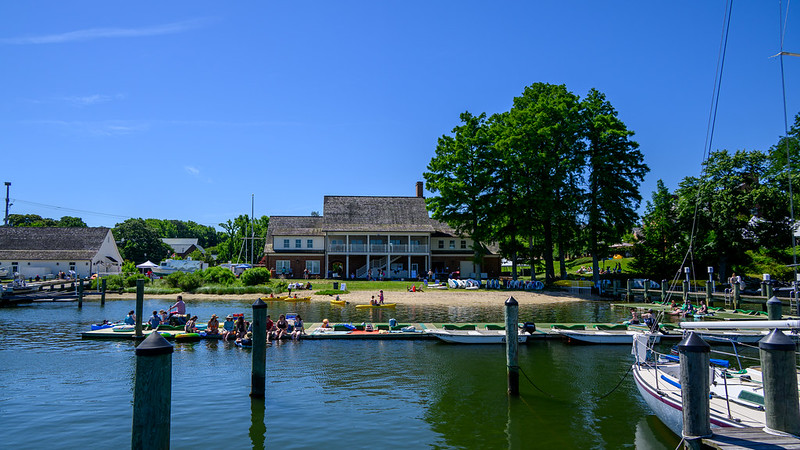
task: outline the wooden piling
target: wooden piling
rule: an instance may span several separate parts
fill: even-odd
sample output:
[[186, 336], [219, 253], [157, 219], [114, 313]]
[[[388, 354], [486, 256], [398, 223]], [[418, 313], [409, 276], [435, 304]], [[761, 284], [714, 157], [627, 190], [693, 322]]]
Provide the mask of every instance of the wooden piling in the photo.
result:
[[662, 280], [661, 285], [661, 300], [662, 302], [666, 302], [668, 297], [668, 284], [667, 280]]
[[797, 373], [795, 366], [795, 345], [793, 341], [779, 330], [774, 329], [758, 343], [763, 375], [764, 403], [767, 429], [796, 436], [800, 436], [800, 406], [798, 395]]
[[773, 289], [774, 289], [772, 284], [771, 281], [767, 281], [766, 283], [765, 281], [765, 295], [767, 299], [769, 299], [773, 297]]
[[632, 291], [633, 287], [633, 280], [631, 279], [627, 279], [626, 288], [626, 301], [629, 302], [633, 301], [633, 295]]
[[250, 396], [254, 398], [265, 398], [265, 385], [266, 353], [267, 333], [266, 326], [267, 304], [259, 298], [252, 306], [253, 311], [252, 334], [252, 359], [251, 382], [251, 389]]
[[78, 282], [77, 287], [78, 307], [82, 308], [83, 299], [84, 293], [84, 283], [82, 279], [79, 279]]
[[101, 281], [101, 306], [105, 305], [106, 296], [107, 282], [106, 278], [102, 278]]
[[685, 280], [684, 280], [682, 284], [682, 298], [685, 303], [688, 298], [689, 288], [689, 282]]
[[134, 384], [133, 419], [131, 445], [131, 449], [168, 449], [170, 444], [171, 386], [171, 372], [173, 347], [158, 332], [152, 332], [136, 349], [136, 368]]
[[706, 305], [708, 306], [712, 306], [713, 302], [713, 283], [710, 281], [706, 281], [705, 286]]
[[644, 279], [646, 280], [643, 280], [644, 298], [644, 303], [649, 303], [650, 301], [649, 289], [650, 285], [650, 281], [648, 279]]
[[144, 280], [140, 279], [136, 279], [136, 311], [135, 336], [140, 338], [142, 335], [142, 328], [144, 288]]
[[739, 309], [741, 301], [741, 295], [740, 290], [741, 292], [740, 284], [738, 283], [733, 283], [733, 305], [734, 309]]
[[768, 320], [780, 320], [782, 316], [782, 303], [776, 296], [772, 296], [766, 303], [767, 310], [768, 314]]
[[710, 390], [709, 368], [710, 362], [710, 346], [701, 338], [692, 332], [678, 344], [680, 363], [680, 377], [683, 420], [683, 437], [688, 448], [697, 449], [702, 448], [702, 437], [711, 437], [710, 416], [710, 404], [709, 400]]
[[519, 377], [518, 354], [518, 303], [513, 297], [509, 297], [505, 302], [505, 331], [506, 351], [507, 369], [508, 387], [507, 391], [508, 395], [519, 396]]

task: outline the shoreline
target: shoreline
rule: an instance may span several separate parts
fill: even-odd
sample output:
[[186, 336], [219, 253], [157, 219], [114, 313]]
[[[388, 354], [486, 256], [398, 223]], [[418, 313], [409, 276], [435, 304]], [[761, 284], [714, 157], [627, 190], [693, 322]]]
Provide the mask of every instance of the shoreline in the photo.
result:
[[[551, 292], [545, 293], [522, 291], [486, 290], [476, 290], [451, 289], [447, 290], [428, 290], [421, 292], [384, 291], [385, 303], [396, 303], [400, 305], [431, 305], [464, 306], [495, 305], [502, 304], [511, 296], [521, 305], [530, 304], [551, 304], [567, 302], [592, 301], [592, 298], [578, 297], [565, 292]], [[183, 293], [179, 294], [159, 294], [151, 295], [145, 294], [145, 299], [166, 299], [173, 300], [180, 294], [185, 301], [237, 300], [244, 301], [255, 301], [265, 294], [204, 294]], [[369, 304], [372, 296], [378, 296], [378, 291], [358, 291], [340, 296], [341, 300], [345, 300], [352, 304]], [[297, 292], [299, 297], [310, 296], [312, 302], [329, 302], [335, 296], [323, 295], [317, 295], [314, 290]], [[105, 300], [135, 300], [137, 294], [133, 293], [114, 294], [108, 293]]]

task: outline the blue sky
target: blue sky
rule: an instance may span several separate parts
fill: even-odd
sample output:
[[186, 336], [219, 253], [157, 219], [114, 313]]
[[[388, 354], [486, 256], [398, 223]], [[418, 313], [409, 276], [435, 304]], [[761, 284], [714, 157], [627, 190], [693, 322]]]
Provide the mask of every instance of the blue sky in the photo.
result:
[[[0, 87], [0, 181], [11, 181], [12, 213], [82, 217], [91, 226], [111, 226], [127, 217], [193, 220], [210, 226], [251, 211], [251, 194], [255, 194], [255, 215], [305, 215], [322, 210], [323, 195], [374, 195], [411, 196], [433, 154], [438, 137], [451, 131], [462, 111], [495, 113], [507, 110], [526, 86], [536, 82], [561, 84], [582, 97], [593, 87], [605, 93], [635, 135], [651, 171], [641, 189], [646, 200], [660, 177], [673, 190], [683, 177], [700, 173], [725, 5], [723, 1], [619, 2], [575, 1], [490, 2], [409, 1], [171, 2], [44, 1], [0, 3], [0, 59], [3, 69]], [[713, 148], [768, 149], [784, 130], [779, 64], [779, 12], [778, 1], [739, 0], [735, 2]], [[800, 112], [800, 57], [785, 57], [789, 116]], [[800, 54], [800, 13], [796, 7], [789, 13], [784, 49]]]

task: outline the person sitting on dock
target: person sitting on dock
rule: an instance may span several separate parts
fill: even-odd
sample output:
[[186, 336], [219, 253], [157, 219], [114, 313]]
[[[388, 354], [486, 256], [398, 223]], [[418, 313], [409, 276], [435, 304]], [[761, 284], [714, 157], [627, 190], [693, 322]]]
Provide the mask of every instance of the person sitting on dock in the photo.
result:
[[371, 298], [370, 303], [370, 305], [374, 306], [377, 305], [377, 300], [376, 302], [375, 297], [374, 294]]
[[294, 324], [294, 328], [291, 334], [292, 340], [296, 340], [303, 334], [305, 334], [304, 324], [302, 319], [300, 315], [298, 314], [295, 319]]
[[318, 328], [328, 330], [332, 329], [331, 324], [330, 326], [329, 321], [326, 317], [325, 319], [323, 319], [321, 326]]
[[640, 322], [638, 316], [638, 314], [636, 308], [630, 308], [631, 317], [628, 321], [629, 324], [639, 324]]
[[659, 326], [657, 317], [653, 309], [650, 309], [641, 316], [643, 320], [645, 325], [647, 325], [652, 333], [659, 331]]
[[222, 335], [224, 341], [227, 341], [229, 336], [235, 337], [235, 324], [232, 315], [228, 315], [225, 322], [223, 324], [223, 330]]
[[236, 338], [236, 343], [240, 344], [241, 346], [248, 347], [252, 346], [252, 332], [247, 332], [245, 336], [240, 338]]
[[164, 324], [169, 324], [169, 314], [163, 309], [159, 311], [159, 315], [161, 319], [161, 323]]
[[274, 337], [275, 329], [275, 325], [273, 321], [272, 320], [270, 315], [267, 315], [266, 322], [265, 326], [266, 330], [267, 339], [269, 340], [273, 338]]
[[158, 315], [158, 312], [154, 310], [153, 313], [148, 322], [149, 326], [150, 329], [155, 330], [161, 323], [161, 319]]
[[689, 299], [687, 298], [684, 302], [684, 303], [680, 309], [680, 314], [685, 317], [685, 316], [689, 316], [693, 314], [695, 311], [694, 307], [691, 303]]
[[[181, 295], [179, 295], [178, 294], [176, 303], [169, 308], [169, 312], [172, 314], [176, 314], [185, 315], [186, 313], [186, 307]], [[172, 311], [174, 308], [176, 311]]]
[[198, 318], [197, 316], [192, 316], [189, 321], [188, 320], [183, 330], [187, 333], [196, 333], [197, 331], [196, 322]]
[[709, 310], [705, 302], [706, 301], [700, 301], [700, 306], [695, 314], [696, 315], [710, 315]]
[[247, 324], [245, 323], [243, 315], [240, 315], [237, 320], [235, 324], [235, 330], [237, 338], [241, 338], [244, 337], [247, 331]]
[[219, 324], [218, 317], [216, 314], [212, 314], [211, 318], [207, 324], [206, 333], [208, 335], [215, 335], [219, 334]]
[[135, 313], [132, 309], [128, 314], [123, 321], [126, 325], [135, 325], [136, 323], [136, 318]]
[[277, 329], [276, 336], [276, 340], [280, 340], [287, 332], [288, 326], [288, 322], [287, 322], [284, 314], [281, 314], [276, 324]]

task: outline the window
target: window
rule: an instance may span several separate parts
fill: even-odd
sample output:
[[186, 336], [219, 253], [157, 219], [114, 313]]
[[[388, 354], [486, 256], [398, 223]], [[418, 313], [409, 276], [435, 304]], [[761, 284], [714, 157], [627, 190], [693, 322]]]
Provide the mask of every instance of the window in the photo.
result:
[[439, 249], [443, 249], [444, 247], [444, 242], [443, 240], [439, 240], [438, 243], [438, 247]]
[[296, 239], [295, 242], [295, 248], [302, 248], [302, 240], [300, 239]]
[[17, 262], [13, 262], [11, 263], [12, 271], [12, 275], [18, 273], [19, 271], [19, 266], [18, 268], [19, 263]]
[[382, 245], [383, 241], [382, 239], [370, 239], [370, 244], [373, 245]]
[[306, 263], [306, 268], [309, 272], [310, 274], [314, 275], [318, 275], [320, 272], [320, 261], [316, 260], [307, 260]]
[[276, 263], [276, 273], [279, 274], [290, 274], [291, 272], [291, 265], [289, 260], [277, 260]]
[[453, 249], [457, 248], [455, 246], [455, 242], [454, 240], [450, 240], [449, 243], [449, 249]]
[[460, 244], [461, 248], [462, 249], [466, 249], [467, 247], [466, 241], [465, 240], [461, 240]]
[[69, 270], [71, 271], [75, 271], [76, 267], [76, 263], [74, 262], [69, 262]]
[[286, 248], [290, 248], [290, 240], [288, 239], [284, 239], [284, 243], [283, 247]]
[[307, 248], [309, 248], [309, 249], [314, 247], [313, 243], [313, 239], [308, 239], [307, 242]]
[[343, 245], [344, 243], [344, 241], [340, 239], [331, 239], [331, 244], [334, 245]]
[[401, 240], [399, 239], [391, 239], [390, 242], [390, 244], [395, 245], [401, 245]]

